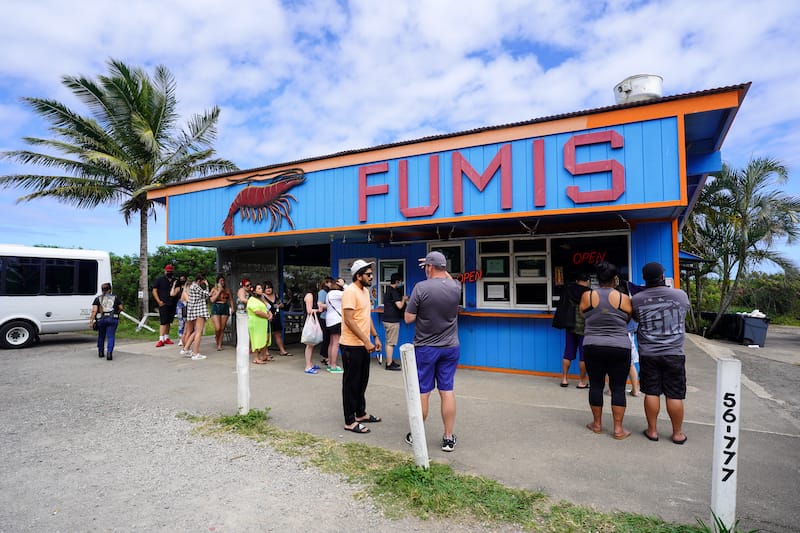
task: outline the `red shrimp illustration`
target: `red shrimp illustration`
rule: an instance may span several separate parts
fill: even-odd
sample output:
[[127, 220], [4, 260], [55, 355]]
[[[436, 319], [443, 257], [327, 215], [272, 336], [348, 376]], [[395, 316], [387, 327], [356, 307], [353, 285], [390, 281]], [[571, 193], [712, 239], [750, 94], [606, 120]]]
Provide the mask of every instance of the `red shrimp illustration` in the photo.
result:
[[[304, 172], [300, 169], [291, 169], [282, 172], [269, 180], [271, 184], [264, 186], [254, 186], [249, 184], [253, 179], [268, 174], [259, 174], [247, 177], [248, 186], [241, 190], [234, 199], [230, 206], [228, 214], [222, 224], [222, 228], [225, 235], [234, 235], [234, 229], [233, 216], [240, 210], [242, 220], [249, 219], [256, 223], [267, 218], [268, 214], [271, 218], [269, 232], [277, 229], [285, 218], [293, 230], [295, 226], [290, 215], [291, 207], [289, 200], [297, 201], [293, 195], [287, 193], [287, 191], [305, 182]], [[234, 180], [238, 183], [245, 180]]]

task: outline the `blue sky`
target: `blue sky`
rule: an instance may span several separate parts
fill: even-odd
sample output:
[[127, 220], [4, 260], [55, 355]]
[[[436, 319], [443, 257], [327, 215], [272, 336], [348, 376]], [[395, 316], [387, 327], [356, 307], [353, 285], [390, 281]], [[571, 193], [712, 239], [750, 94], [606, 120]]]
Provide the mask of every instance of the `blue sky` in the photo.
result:
[[[244, 0], [232, 3], [201, 0], [128, 1], [116, 4], [99, 0], [76, 2], [9, 0], [0, 3], [0, 122], [0, 150], [23, 149], [22, 136], [47, 136], [44, 123], [18, 101], [21, 96], [56, 98], [83, 115], [89, 112], [59, 83], [62, 75], [103, 75], [110, 56], [151, 71], [160, 63], [169, 68], [176, 78], [182, 119], [218, 104], [222, 108], [217, 145], [218, 155], [247, 168], [403, 140], [605, 106], [614, 104], [613, 86], [631, 74], [654, 73], [664, 77], [664, 95], [677, 94], [752, 81], [753, 85], [723, 146], [723, 160], [736, 167], [744, 167], [750, 157], [772, 156], [788, 165], [792, 177], [784, 191], [800, 196], [800, 59], [800, 3], [780, 1], [602, 1], [539, 0], [491, 2], [481, 0], [293, 1]], [[24, 191], [0, 189], [0, 242], [106, 249], [120, 255], [138, 254], [138, 224], [125, 225], [115, 207], [84, 211], [49, 200], [15, 204]], [[165, 241], [164, 211], [150, 224], [149, 251]], [[782, 251], [800, 265], [800, 246], [783, 246]], [[0, 176], [19, 172], [21, 168], [0, 160]]]

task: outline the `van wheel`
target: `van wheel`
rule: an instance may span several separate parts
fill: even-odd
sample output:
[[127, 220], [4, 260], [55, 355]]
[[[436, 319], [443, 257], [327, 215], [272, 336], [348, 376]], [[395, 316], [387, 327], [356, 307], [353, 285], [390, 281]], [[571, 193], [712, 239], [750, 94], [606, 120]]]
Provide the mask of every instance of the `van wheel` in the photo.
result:
[[32, 345], [36, 338], [36, 333], [35, 329], [30, 323], [22, 321], [13, 321], [4, 325], [0, 330], [0, 346], [6, 349], [20, 348], [24, 348]]

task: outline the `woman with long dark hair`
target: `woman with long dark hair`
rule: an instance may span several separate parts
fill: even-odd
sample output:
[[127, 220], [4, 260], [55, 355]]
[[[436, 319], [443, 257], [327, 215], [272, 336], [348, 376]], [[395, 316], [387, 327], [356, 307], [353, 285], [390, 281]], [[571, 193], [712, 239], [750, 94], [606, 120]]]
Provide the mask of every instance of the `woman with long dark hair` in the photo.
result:
[[226, 286], [225, 277], [220, 275], [216, 279], [215, 286], [211, 289], [210, 298], [212, 303], [211, 316], [215, 331], [215, 338], [217, 351], [222, 350], [222, 341], [226, 325], [229, 317], [233, 311], [233, 304], [231, 290]]
[[263, 294], [263, 286], [257, 283], [254, 288], [254, 293], [248, 300], [247, 306], [248, 320], [248, 330], [250, 341], [250, 350], [254, 355], [253, 364], [265, 364], [272, 359], [267, 352], [269, 344], [268, 331], [269, 333], [269, 321], [272, 316], [262, 298]]
[[263, 298], [272, 315], [270, 322], [270, 327], [272, 336], [279, 350], [280, 356], [292, 356], [285, 348], [282, 336], [282, 322], [280, 313], [284, 306], [283, 302], [279, 299], [274, 290], [272, 282], [268, 280], [264, 282], [264, 291]]
[[631, 345], [627, 333], [627, 325], [632, 312], [631, 300], [628, 296], [615, 289], [619, 282], [616, 267], [608, 262], [602, 262], [597, 265], [597, 277], [600, 287], [583, 292], [580, 303], [580, 310], [585, 319], [585, 326], [583, 346], [586, 368], [589, 378], [589, 402], [594, 420], [586, 427], [596, 433], [602, 433], [603, 392], [607, 375], [611, 392], [611, 398], [613, 425], [613, 437], [618, 440], [626, 439], [631, 433], [622, 426], [626, 405], [625, 386], [631, 362]]
[[[308, 284], [303, 300], [306, 314], [306, 320], [311, 320], [310, 315], [315, 314], [318, 320], [319, 307], [317, 299], [318, 295], [317, 291], [318, 287], [317, 282], [311, 281]], [[307, 374], [318, 374], [319, 367], [312, 363], [313, 351], [315, 345], [310, 344], [306, 344], [304, 353], [305, 359], [305, 367], [304, 372]]]

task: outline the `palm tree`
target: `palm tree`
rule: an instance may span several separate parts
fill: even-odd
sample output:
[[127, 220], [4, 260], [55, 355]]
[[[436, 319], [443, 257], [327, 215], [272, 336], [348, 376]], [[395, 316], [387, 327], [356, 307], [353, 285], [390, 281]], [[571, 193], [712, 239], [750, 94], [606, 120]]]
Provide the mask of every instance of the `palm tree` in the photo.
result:
[[763, 261], [772, 262], [791, 273], [796, 272], [796, 265], [772, 248], [777, 239], [786, 239], [788, 243], [794, 242], [800, 234], [800, 197], [789, 196], [774, 187], [789, 180], [787, 168], [776, 160], [769, 158], [757, 158], [749, 161], [744, 169], [734, 169], [725, 164], [721, 172], [704, 188], [684, 233], [686, 243], [690, 251], [717, 260], [712, 269], [720, 278], [720, 303], [717, 315], [708, 332], [714, 330], [729, 307], [744, 274]]
[[33, 192], [19, 198], [17, 202], [51, 197], [80, 208], [93, 208], [101, 204], [118, 204], [127, 225], [135, 214], [139, 216], [140, 238], [139, 263], [140, 267], [139, 288], [144, 297], [139, 303], [142, 315], [145, 311], [148, 294], [147, 228], [149, 215], [155, 216], [154, 202], [145, 197], [148, 190], [182, 181], [188, 178], [235, 170], [237, 166], [228, 160], [214, 158], [213, 143], [220, 111], [217, 106], [191, 118], [184, 130], [177, 129], [175, 80], [165, 66], [158, 66], [152, 79], [142, 68], [134, 68], [112, 58], [108, 62], [109, 74], [99, 76], [96, 81], [85, 77], [63, 76], [62, 81], [89, 109], [91, 117], [80, 116], [58, 101], [28, 97], [21, 99], [50, 124], [52, 139], [28, 137], [22, 138], [27, 144], [51, 153], [23, 150], [3, 152], [0, 156], [22, 164], [36, 165], [60, 171], [61, 175], [23, 174], [0, 176], [0, 187], [16, 187]]

